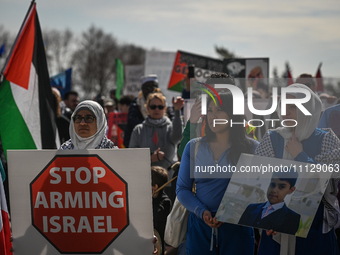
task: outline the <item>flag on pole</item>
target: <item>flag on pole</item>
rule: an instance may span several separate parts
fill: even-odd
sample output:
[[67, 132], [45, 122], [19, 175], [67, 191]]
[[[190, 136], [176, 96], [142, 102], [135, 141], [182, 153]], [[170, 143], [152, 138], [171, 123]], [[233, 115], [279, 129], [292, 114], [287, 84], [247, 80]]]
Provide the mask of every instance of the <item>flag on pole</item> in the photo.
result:
[[321, 62], [318, 67], [317, 72], [315, 76], [316, 80], [316, 87], [315, 91], [318, 92], [324, 92], [323, 80], [322, 76], [321, 71], [322, 62]]
[[[176, 55], [172, 72], [172, 74], [171, 74], [168, 86], [168, 90], [171, 90], [181, 92], [183, 91], [183, 80], [186, 75], [186, 72], [182, 71], [187, 69], [187, 63], [183, 61], [181, 61], [181, 54], [182, 54], [179, 50]], [[183, 70], [181, 71], [178, 70]]]
[[70, 68], [50, 78], [51, 84], [51, 86], [56, 88], [58, 89], [60, 93], [62, 98], [64, 98], [65, 93], [70, 90], [71, 90], [72, 76], [72, 68]]
[[122, 62], [118, 59], [115, 59], [116, 67], [116, 87], [117, 85], [116, 92], [116, 97], [119, 101], [120, 100], [121, 92], [124, 85], [124, 70]]
[[287, 86], [292, 85], [290, 84], [294, 84], [294, 83], [290, 69], [289, 65], [287, 63], [286, 65], [287, 79]]
[[36, 10], [36, 3], [32, 2], [2, 71], [3, 79], [0, 85], [0, 132], [3, 148], [7, 157], [7, 149], [56, 149], [55, 141], [56, 129], [53, 98], [47, 66], [45, 53], [40, 26]]

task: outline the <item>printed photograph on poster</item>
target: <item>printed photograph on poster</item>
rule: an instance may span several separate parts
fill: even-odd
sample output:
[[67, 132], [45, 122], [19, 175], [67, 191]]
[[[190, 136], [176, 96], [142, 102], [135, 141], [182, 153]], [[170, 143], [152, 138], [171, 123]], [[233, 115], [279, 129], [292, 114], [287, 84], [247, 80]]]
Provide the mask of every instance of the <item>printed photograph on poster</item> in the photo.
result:
[[269, 87], [269, 61], [268, 57], [263, 59], [248, 59], [247, 58], [245, 68], [246, 66], [245, 74], [246, 72], [246, 87], [252, 87], [253, 89], [253, 94], [255, 93], [258, 98], [266, 98], [268, 97]]
[[246, 92], [246, 88], [250, 86], [254, 87], [253, 97], [258, 98], [266, 98], [268, 91], [269, 66], [269, 58], [240, 58], [236, 59], [224, 59], [223, 61], [224, 71], [230, 75], [235, 78], [235, 85], [239, 87]]
[[222, 70], [226, 73], [227, 73], [232, 76], [235, 80], [235, 85], [239, 87], [244, 91], [245, 89], [244, 79], [245, 77], [245, 69], [246, 69], [245, 65], [246, 60], [244, 59], [225, 59], [223, 60], [224, 70]]
[[217, 212], [216, 216], [219, 221], [269, 230], [294, 235], [305, 238], [307, 235], [322, 198], [331, 175], [331, 171], [325, 171], [317, 172], [311, 165], [301, 162], [272, 158], [257, 156], [246, 154], [242, 154], [236, 167], [236, 171], [233, 175]]

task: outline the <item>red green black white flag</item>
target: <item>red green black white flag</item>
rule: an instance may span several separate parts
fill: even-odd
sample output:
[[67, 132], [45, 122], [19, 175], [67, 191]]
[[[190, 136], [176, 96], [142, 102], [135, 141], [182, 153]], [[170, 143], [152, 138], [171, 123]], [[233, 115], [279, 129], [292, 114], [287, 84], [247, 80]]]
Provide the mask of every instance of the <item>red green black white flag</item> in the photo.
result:
[[55, 141], [56, 131], [55, 116], [54, 112], [55, 106], [55, 101], [52, 94], [43, 41], [35, 3], [32, 3], [30, 7], [2, 71], [2, 81], [0, 87], [0, 133], [3, 147], [7, 157], [7, 150], [12, 149], [55, 149], [56, 145]]

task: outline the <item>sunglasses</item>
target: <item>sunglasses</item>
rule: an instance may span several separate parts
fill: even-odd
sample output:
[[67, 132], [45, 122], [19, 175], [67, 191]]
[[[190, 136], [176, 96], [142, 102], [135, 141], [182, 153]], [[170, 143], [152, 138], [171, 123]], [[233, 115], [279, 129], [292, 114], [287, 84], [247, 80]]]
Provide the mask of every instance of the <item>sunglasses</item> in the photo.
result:
[[96, 116], [89, 115], [85, 115], [87, 116], [83, 117], [80, 115], [76, 115], [73, 119], [74, 123], [81, 123], [84, 118], [85, 123], [92, 123], [94, 121], [95, 117]]
[[162, 105], [149, 105], [149, 107], [151, 110], [155, 110], [157, 108], [160, 110], [162, 110], [166, 107]]

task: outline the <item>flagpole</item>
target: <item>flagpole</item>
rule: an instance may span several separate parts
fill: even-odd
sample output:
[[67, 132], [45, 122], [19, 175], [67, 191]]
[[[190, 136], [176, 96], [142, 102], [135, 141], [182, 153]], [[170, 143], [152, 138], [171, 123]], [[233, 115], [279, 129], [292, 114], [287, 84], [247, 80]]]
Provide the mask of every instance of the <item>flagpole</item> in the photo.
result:
[[28, 10], [22, 23], [19, 31], [13, 44], [9, 54], [8, 55], [6, 59], [6, 61], [2, 69], [0, 74], [3, 75], [4, 72], [8, 64], [8, 62], [17, 42], [19, 38], [20, 33], [21, 35], [22, 29], [23, 29], [27, 19], [31, 11], [31, 10], [36, 3], [35, 4], [35, 0], [32, 0]]
[[20, 33], [22, 30], [24, 26], [25, 22], [27, 19], [30, 12], [32, 8], [35, 3], [35, 0], [32, 0], [30, 4], [29, 8], [26, 14], [23, 22], [21, 26], [18, 34], [20, 34]]

